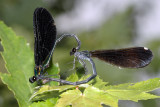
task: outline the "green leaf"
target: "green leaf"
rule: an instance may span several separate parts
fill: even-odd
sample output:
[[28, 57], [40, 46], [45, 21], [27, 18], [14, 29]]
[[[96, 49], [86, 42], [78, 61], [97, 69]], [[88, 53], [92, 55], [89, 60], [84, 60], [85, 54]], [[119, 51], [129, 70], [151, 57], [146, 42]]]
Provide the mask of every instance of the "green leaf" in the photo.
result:
[[40, 101], [32, 103], [29, 107], [54, 107], [58, 99], [59, 98], [51, 98], [49, 99], [48, 99], [44, 101]]
[[34, 61], [33, 60], [33, 53], [27, 43], [24, 39], [24, 38], [16, 36], [16, 35], [12, 30], [12, 29], [7, 27], [1, 20], [0, 23], [0, 36], [2, 47], [3, 45], [4, 52], [1, 53], [2, 56], [6, 64], [6, 68], [8, 72], [9, 73], [0, 73], [0, 76], [2, 80], [15, 95], [16, 98], [18, 102], [19, 106], [26, 107], [28, 107], [30, 103], [28, 100], [29, 100], [29, 95], [30, 97], [33, 92], [33, 89], [34, 85], [29, 83], [29, 77], [33, 76]]
[[[86, 84], [82, 84], [77, 86], [70, 85], [56, 86], [44, 86], [39, 89], [31, 98], [33, 100], [44, 100], [51, 97], [51, 98], [55, 97], [54, 98], [60, 97], [56, 106], [58, 107], [70, 105], [75, 106], [80, 105], [85, 107], [92, 106], [101, 106], [101, 104], [109, 105], [110, 106], [117, 107], [118, 105], [117, 101], [118, 102], [120, 100], [129, 100], [137, 102], [139, 100], [146, 100], [151, 99], [160, 98], [160, 96], [158, 96], [148, 93], [149, 92], [154, 90], [158, 88], [160, 88], [160, 78], [156, 78], [145, 81], [143, 81], [136, 83], [127, 83], [118, 85], [110, 86], [106, 86], [107, 83], [102, 81], [98, 76], [97, 77]], [[72, 74], [72, 76], [70, 78], [74, 76]], [[87, 78], [88, 76], [84, 77]], [[46, 98], [43, 97], [45, 96]]]
[[67, 76], [66, 82], [67, 81], [75, 82], [79, 80], [77, 79], [79, 79], [77, 74], [75, 73], [71, 74], [68, 78]]
[[112, 86], [108, 86], [107, 85], [106, 90], [109, 94], [115, 96], [113, 97], [117, 97], [117, 99], [122, 100], [131, 100], [137, 102], [139, 100], [145, 100], [149, 99], [160, 98], [160, 96], [153, 95], [149, 93], [146, 92], [152, 91], [158, 88], [160, 88], [160, 78], [153, 78], [155, 79], [151, 79], [149, 80], [136, 83], [130, 83], [118, 85]]
[[102, 105], [103, 104], [108, 105], [114, 107], [118, 107], [118, 100], [108, 94], [107, 93], [107, 92], [100, 90], [97, 88], [90, 86], [86, 88], [83, 93], [78, 89], [74, 90], [70, 90], [61, 94], [61, 98], [59, 99], [57, 104], [56, 107], [64, 107], [68, 105], [72, 105], [74, 107], [101, 107]]
[[95, 76], [97, 77], [95, 78], [88, 83], [89, 84], [95, 87], [100, 89], [104, 89], [108, 83], [109, 82], [103, 82], [102, 78], [101, 80], [99, 76]]
[[61, 92], [74, 88], [76, 88], [76, 86], [70, 85], [56, 86], [43, 85], [43, 86], [39, 88], [38, 86], [38, 91], [37, 91], [30, 97], [30, 101], [45, 100], [48, 98], [53, 98], [54, 96], [54, 98], [58, 97], [61, 93]]
[[128, 87], [130, 89], [138, 90], [146, 92], [148, 92], [158, 88], [160, 88], [160, 78], [153, 78], [155, 79], [151, 79], [144, 81], [143, 81], [136, 83], [135, 84]]

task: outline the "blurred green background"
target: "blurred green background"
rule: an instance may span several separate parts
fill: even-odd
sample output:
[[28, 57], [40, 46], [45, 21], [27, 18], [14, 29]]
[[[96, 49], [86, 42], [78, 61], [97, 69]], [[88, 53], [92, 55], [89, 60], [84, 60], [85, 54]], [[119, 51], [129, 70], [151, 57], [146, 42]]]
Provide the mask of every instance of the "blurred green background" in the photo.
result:
[[[95, 0], [91, 1], [79, 0], [0, 0], [0, 20], [4, 21], [4, 22], [14, 30], [18, 36], [24, 36], [30, 45], [33, 51], [34, 40], [33, 27], [33, 13], [35, 8], [40, 7], [45, 7], [53, 16], [57, 26], [58, 33], [58, 37], [62, 34], [66, 33], [73, 34], [77, 35], [81, 41], [81, 50], [111, 49], [123, 48], [137, 46], [144, 46], [149, 48], [153, 51], [154, 57], [152, 63], [148, 66], [144, 68], [138, 69], [127, 69], [116, 67], [99, 60], [94, 59], [96, 65], [98, 76], [99, 74], [100, 78], [112, 85], [121, 84], [119, 83], [137, 82], [160, 76], [159, 70], [160, 70], [159, 64], [160, 58], [160, 33], [150, 33], [149, 35], [145, 35], [145, 33], [141, 33], [141, 30], [145, 29], [145, 25], [144, 26], [140, 26], [143, 20], [145, 24], [144, 16], [151, 12], [152, 7], [153, 3], [144, 1], [132, 3], [123, 0], [115, 1], [117, 0], [110, 1], [100, 0], [102, 1]], [[68, 38], [60, 42], [57, 46], [53, 55], [53, 61], [54, 63], [58, 62], [61, 70], [61, 77], [66, 78], [70, 73], [76, 71], [69, 71], [73, 65], [73, 56], [69, 56], [70, 51], [76, 44], [76, 40]], [[18, 107], [17, 103], [12, 92], [8, 90], [6, 86], [0, 81], [0, 107]], [[137, 103], [129, 101], [120, 101], [119, 104], [120, 107], [159, 107], [160, 103], [158, 98], [155, 100], [140, 101]], [[0, 55], [0, 72], [7, 72], [5, 68], [4, 61]], [[157, 25], [153, 25], [151, 29], [157, 29]], [[158, 90], [153, 92], [155, 94], [160, 94]], [[4, 51], [1, 45], [0, 46], [0, 51]], [[90, 66], [88, 64], [89, 70], [89, 74], [91, 71]], [[147, 5], [150, 9], [146, 8]], [[33, 72], [32, 70], [27, 72]], [[152, 1], [156, 3], [155, 0]]]

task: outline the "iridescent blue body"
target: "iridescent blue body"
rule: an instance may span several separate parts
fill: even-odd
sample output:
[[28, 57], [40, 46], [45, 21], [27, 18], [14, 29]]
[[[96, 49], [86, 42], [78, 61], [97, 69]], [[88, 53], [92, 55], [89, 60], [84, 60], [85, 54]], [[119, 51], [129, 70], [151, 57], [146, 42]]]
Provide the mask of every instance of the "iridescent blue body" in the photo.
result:
[[34, 75], [37, 76], [43, 74], [43, 68], [40, 66], [36, 66], [34, 69]]

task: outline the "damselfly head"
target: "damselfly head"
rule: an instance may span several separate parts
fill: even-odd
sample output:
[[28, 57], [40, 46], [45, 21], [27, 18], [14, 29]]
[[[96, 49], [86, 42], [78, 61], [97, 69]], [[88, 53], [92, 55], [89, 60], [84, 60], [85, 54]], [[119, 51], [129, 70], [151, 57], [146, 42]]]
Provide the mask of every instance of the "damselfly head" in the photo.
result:
[[70, 53], [70, 57], [71, 55], [75, 55], [73, 54], [78, 50], [75, 48], [73, 48]]
[[30, 78], [29, 77], [29, 82], [31, 83], [35, 83], [33, 82], [37, 81], [37, 77], [35, 76], [34, 76]]

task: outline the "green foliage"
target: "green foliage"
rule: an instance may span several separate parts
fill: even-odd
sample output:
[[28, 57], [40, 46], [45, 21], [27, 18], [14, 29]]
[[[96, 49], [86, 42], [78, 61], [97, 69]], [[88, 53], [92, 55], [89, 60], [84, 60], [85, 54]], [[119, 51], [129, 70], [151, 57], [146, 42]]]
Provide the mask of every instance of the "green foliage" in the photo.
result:
[[53, 98], [49, 99], [46, 99], [48, 100], [36, 102], [31, 104], [29, 107], [54, 107], [58, 99], [59, 98]]
[[13, 31], [9, 28], [2, 22], [0, 22], [0, 38], [2, 42], [1, 43], [3, 47], [4, 51], [1, 54], [6, 64], [6, 68], [8, 72], [9, 73], [1, 73], [0, 76], [2, 80], [15, 95], [16, 98], [20, 106], [24, 106], [25, 107], [29, 106], [30, 102], [28, 102], [29, 96], [33, 93], [33, 89], [34, 85], [29, 84], [28, 78], [32, 76], [33, 74], [34, 73], [29, 71], [33, 71], [34, 62], [33, 61], [33, 53], [30, 48], [27, 44], [23, 37], [17, 37]]
[[[83, 84], [78, 86], [67, 85], [61, 86], [51, 86], [53, 87], [48, 86], [44, 86], [40, 88], [37, 92], [35, 92], [31, 98], [33, 100], [37, 99], [37, 95], [38, 96], [38, 100], [44, 100], [44, 96], [50, 97], [48, 96], [52, 95], [50, 96], [57, 98], [55, 97], [60, 97], [57, 102], [56, 106], [59, 107], [70, 105], [78, 107], [76, 106], [80, 106], [89, 107], [91, 106], [94, 107], [101, 106], [101, 104], [109, 105], [110, 106], [114, 107], [118, 107], [118, 101], [121, 100], [129, 100], [137, 102], [139, 100], [144, 100], [158, 98], [160, 97], [149, 93], [148, 92], [158, 88], [160, 87], [160, 82], [159, 84], [160, 78], [151, 79], [146, 81], [144, 81], [137, 83], [129, 83], [112, 86], [106, 86], [107, 83], [103, 82], [98, 76], [96, 78], [87, 84]], [[74, 74], [69, 77], [71, 81], [72, 80], [76, 77], [73, 76], [77, 76]], [[57, 93], [59, 93], [59, 95], [57, 96]]]
[[31, 96], [29, 100], [31, 101], [46, 100], [47, 98], [51, 98], [55, 97], [55, 98], [59, 96], [61, 92], [66, 91], [66, 90], [74, 88], [76, 86], [71, 85], [57, 86], [53, 86], [45, 85], [41, 87], [37, 87], [38, 89], [38, 91], [37, 91]]
[[[0, 73], [0, 76], [2, 80], [14, 94], [18, 102], [19, 106], [24, 107], [29, 107], [27, 106], [34, 107], [39, 107], [43, 106], [52, 107], [54, 106], [59, 107], [71, 106], [96, 107], [101, 107], [102, 105], [106, 105], [114, 107], [118, 107], [118, 100], [129, 100], [137, 102], [137, 101], [142, 100], [152, 99], [159, 98], [159, 96], [154, 95], [148, 92], [155, 90], [155, 89], [160, 88], [160, 78], [156, 78], [136, 83], [127, 83], [113, 86], [108, 84], [107, 82], [103, 82], [98, 76], [87, 84], [82, 84], [77, 86], [69, 85], [64, 85], [60, 86], [59, 84], [54, 82], [53, 85], [42, 85], [44, 86], [34, 88], [37, 84], [30, 84], [28, 80], [33, 74], [34, 63], [33, 59], [33, 53], [30, 48], [27, 44], [24, 38], [16, 36], [15, 33], [2, 22], [0, 22], [0, 38], [2, 46], [3, 46], [4, 50], [1, 54], [6, 64], [6, 68], [9, 73]], [[73, 74], [66, 79], [70, 81], [75, 81], [83, 79], [87, 78], [88, 76], [83, 77], [80, 79], [81, 74]], [[46, 70], [50, 73], [49, 74], [53, 73], [58, 74], [60, 70], [59, 69], [57, 64], [53, 66], [51, 63], [52, 66]], [[59, 78], [59, 76], [56, 77]]]
[[138, 102], [138, 100], [145, 100], [149, 99], [160, 98], [160, 96], [157, 96], [146, 92], [149, 92], [158, 88], [160, 88], [160, 82], [157, 81], [160, 81], [160, 78], [153, 78], [155, 79], [151, 79], [149, 80], [136, 83], [121, 84], [116, 86], [106, 86], [105, 90], [107, 90], [107, 92], [115, 97], [116, 97], [121, 100], [129, 100], [133, 101]]
[[110, 95], [106, 92], [102, 90], [99, 90], [99, 89], [92, 86], [87, 86], [89, 87], [86, 87], [83, 93], [78, 89], [72, 90], [70, 90], [61, 94], [61, 98], [59, 99], [57, 105], [55, 106], [60, 107], [62, 107], [68, 105], [72, 105], [74, 107], [98, 107], [102, 105], [100, 104], [104, 104], [109, 105], [113, 107], [118, 107], [118, 100]]
[[[160, 98], [160, 96], [158, 96], [148, 93], [149, 92], [158, 88], [160, 88], [160, 78], [156, 78], [145, 81], [140, 82], [136, 83], [129, 83], [112, 86], [106, 86], [107, 83], [103, 82], [98, 76], [96, 78], [87, 84], [83, 84], [78, 86], [67, 85], [59, 86], [44, 86], [42, 87], [34, 93], [30, 99], [31, 100], [37, 100], [37, 96], [38, 98], [38, 100], [45, 100], [44, 97], [45, 96], [49, 97], [50, 96], [54, 97], [55, 98], [59, 98], [56, 104], [56, 107], [61, 107], [71, 105], [74, 107], [97, 107], [102, 106], [102, 104], [111, 106], [112, 107], [118, 107], [118, 101], [121, 100], [129, 100], [137, 102], [140, 100], [144, 100], [151, 99]], [[76, 74], [74, 74], [69, 77], [70, 78], [75, 78], [72, 76]]]

